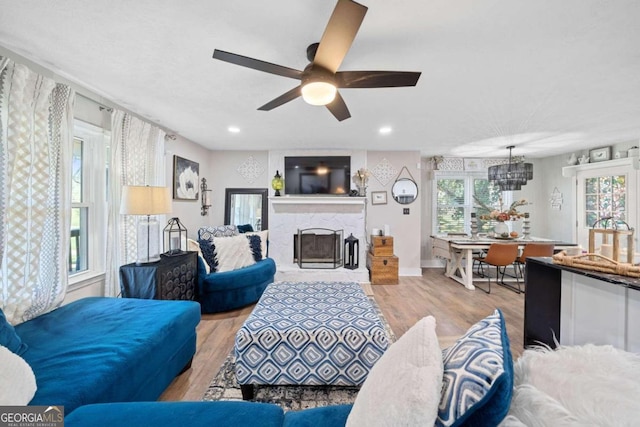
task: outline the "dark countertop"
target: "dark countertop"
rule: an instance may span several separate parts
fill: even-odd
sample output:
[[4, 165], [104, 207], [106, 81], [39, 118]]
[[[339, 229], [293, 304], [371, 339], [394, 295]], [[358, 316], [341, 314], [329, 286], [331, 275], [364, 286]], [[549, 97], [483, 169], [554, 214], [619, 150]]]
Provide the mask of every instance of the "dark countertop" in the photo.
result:
[[551, 257], [533, 257], [527, 258], [527, 262], [532, 262], [544, 265], [561, 270], [563, 270], [600, 280], [616, 285], [627, 287], [635, 290], [640, 291], [640, 278], [599, 272], [595, 271], [576, 268], [554, 263]]

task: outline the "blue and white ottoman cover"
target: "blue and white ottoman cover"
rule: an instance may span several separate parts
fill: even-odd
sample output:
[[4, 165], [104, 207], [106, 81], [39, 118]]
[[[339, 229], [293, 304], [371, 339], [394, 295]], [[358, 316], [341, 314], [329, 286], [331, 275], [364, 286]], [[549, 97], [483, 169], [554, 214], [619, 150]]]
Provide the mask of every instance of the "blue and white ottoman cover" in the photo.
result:
[[378, 314], [358, 283], [346, 282], [277, 282], [268, 286], [250, 316], [236, 334], [235, 343], [235, 371], [239, 385], [328, 385], [359, 386], [364, 382], [370, 370], [391, 343]]

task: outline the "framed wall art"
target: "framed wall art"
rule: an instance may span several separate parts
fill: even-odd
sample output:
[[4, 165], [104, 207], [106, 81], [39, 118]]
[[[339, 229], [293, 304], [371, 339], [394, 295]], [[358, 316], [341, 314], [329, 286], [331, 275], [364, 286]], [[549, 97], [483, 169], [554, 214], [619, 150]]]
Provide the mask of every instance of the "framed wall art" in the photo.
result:
[[376, 205], [387, 204], [387, 191], [372, 191], [371, 194], [371, 201], [372, 205]]
[[597, 162], [609, 160], [611, 159], [611, 147], [601, 147], [603, 148], [599, 148], [591, 150], [590, 150], [589, 154], [590, 162]]
[[174, 168], [173, 191], [173, 198], [177, 200], [198, 200], [199, 196], [199, 163], [174, 155]]

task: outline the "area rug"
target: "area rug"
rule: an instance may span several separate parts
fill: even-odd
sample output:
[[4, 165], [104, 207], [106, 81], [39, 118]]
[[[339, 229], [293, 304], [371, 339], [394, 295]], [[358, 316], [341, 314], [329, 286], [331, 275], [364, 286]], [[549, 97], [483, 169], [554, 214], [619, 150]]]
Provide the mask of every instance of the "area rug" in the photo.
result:
[[[296, 410], [340, 404], [354, 403], [359, 387], [334, 386], [256, 386], [254, 401], [278, 404], [286, 411]], [[243, 400], [240, 388], [236, 381], [234, 369], [234, 355], [232, 351], [226, 359], [219, 371], [213, 379], [203, 397], [203, 401], [230, 400]], [[372, 296], [368, 297], [379, 316], [389, 337], [391, 343], [397, 339], [388, 322], [384, 317], [379, 307]]]

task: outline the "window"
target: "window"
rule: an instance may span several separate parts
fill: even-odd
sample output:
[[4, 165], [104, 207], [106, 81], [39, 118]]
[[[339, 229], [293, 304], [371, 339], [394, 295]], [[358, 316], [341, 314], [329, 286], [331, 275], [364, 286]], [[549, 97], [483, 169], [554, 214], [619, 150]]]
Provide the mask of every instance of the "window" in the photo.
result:
[[74, 283], [83, 279], [88, 275], [95, 275], [104, 273], [105, 236], [106, 224], [105, 220], [106, 200], [106, 161], [109, 144], [108, 136], [101, 128], [76, 120], [74, 124], [74, 134], [71, 163], [71, 216], [69, 258], [69, 267], [70, 283]]
[[[435, 234], [460, 233], [470, 233], [471, 212], [482, 214], [489, 213], [483, 211], [480, 203], [488, 207], [495, 209], [499, 208], [499, 199], [502, 194], [498, 187], [489, 182], [485, 174], [470, 174], [458, 173], [454, 175], [437, 173], [435, 180], [436, 188], [434, 192], [436, 199], [434, 205], [435, 209], [433, 229]], [[494, 225], [487, 221], [478, 220], [478, 232], [489, 232]], [[504, 205], [509, 206], [511, 196], [511, 192], [505, 192]]]
[[[588, 238], [589, 230], [597, 220], [608, 217], [612, 217], [614, 222], [624, 221], [632, 226], [637, 220], [637, 211], [635, 199], [637, 189], [636, 171], [633, 166], [627, 165], [612, 166], [593, 164], [586, 169], [578, 171], [576, 175], [577, 200], [576, 219], [576, 241], [584, 248], [588, 247]], [[612, 221], [598, 223], [597, 228], [614, 228]]]
[[71, 201], [72, 205], [71, 212], [71, 220], [69, 258], [69, 274], [87, 270], [88, 258], [87, 242], [88, 240], [88, 230], [87, 215], [89, 208], [88, 204], [84, 200], [83, 188], [84, 180], [84, 154], [85, 140], [75, 136], [73, 141], [72, 160]]
[[[625, 208], [626, 196], [625, 192], [626, 186], [626, 176], [622, 175], [616, 175], [614, 176], [604, 176], [588, 178], [584, 180], [585, 190], [585, 220], [587, 225], [593, 227], [597, 220], [602, 218], [611, 217], [614, 221], [619, 220], [626, 221], [626, 215]], [[598, 228], [602, 228], [607, 224], [599, 224]], [[609, 229], [612, 225], [608, 223]]]

